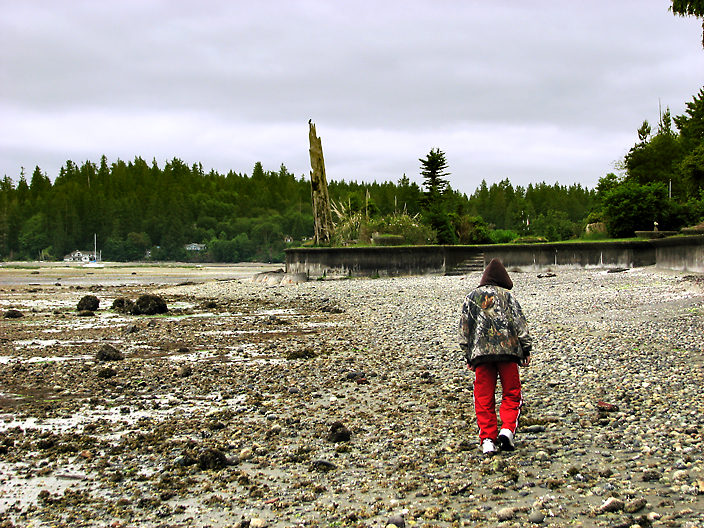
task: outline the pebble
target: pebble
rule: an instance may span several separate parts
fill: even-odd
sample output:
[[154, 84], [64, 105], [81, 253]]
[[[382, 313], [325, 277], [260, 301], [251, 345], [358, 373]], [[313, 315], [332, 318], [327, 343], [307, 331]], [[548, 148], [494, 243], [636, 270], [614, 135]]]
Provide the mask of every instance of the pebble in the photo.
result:
[[505, 521], [510, 520], [514, 518], [516, 513], [514, 509], [510, 507], [505, 507], [498, 510], [496, 514], [499, 521]]
[[609, 497], [598, 509], [598, 513], [617, 512], [623, 510], [625, 505], [623, 500], [613, 497]]
[[393, 526], [397, 528], [405, 528], [406, 525], [404, 517], [401, 515], [393, 515], [388, 519], [387, 526]]
[[639, 511], [646, 507], [647, 503], [647, 500], [643, 498], [639, 498], [626, 502], [623, 509], [627, 513], [634, 513]]

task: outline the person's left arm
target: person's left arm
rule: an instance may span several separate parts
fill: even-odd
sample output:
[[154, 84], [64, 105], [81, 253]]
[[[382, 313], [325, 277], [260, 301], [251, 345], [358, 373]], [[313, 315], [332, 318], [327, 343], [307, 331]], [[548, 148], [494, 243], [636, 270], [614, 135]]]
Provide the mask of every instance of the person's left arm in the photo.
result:
[[528, 329], [528, 324], [521, 307], [515, 296], [511, 295], [511, 303], [514, 319], [514, 328], [523, 353], [523, 366], [528, 366], [530, 363], [530, 356], [532, 349], [533, 341]]

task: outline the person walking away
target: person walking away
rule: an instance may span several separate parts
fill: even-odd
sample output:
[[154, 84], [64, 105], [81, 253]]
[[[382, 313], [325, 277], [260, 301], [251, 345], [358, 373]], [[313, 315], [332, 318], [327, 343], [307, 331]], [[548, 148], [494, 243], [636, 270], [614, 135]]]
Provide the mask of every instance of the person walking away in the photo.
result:
[[[527, 322], [519, 303], [511, 291], [513, 283], [500, 260], [494, 257], [485, 269], [478, 287], [466, 295], [462, 306], [459, 327], [459, 343], [470, 369], [475, 372], [474, 389], [474, 401], [482, 452], [488, 456], [497, 453], [497, 443], [501, 450], [510, 451], [515, 450], [515, 436], [522, 400], [519, 366], [528, 367], [531, 359], [532, 340], [527, 327]], [[499, 413], [502, 423], [500, 432], [497, 423], [495, 395], [497, 377], [501, 379], [502, 397]]]

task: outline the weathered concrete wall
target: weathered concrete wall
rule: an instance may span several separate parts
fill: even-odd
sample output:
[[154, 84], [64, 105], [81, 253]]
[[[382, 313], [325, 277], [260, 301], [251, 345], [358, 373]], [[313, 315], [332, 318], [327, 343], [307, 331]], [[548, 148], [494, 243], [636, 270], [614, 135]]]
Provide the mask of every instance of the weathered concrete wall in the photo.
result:
[[286, 250], [286, 273], [305, 273], [311, 278], [325, 277], [330, 278], [369, 276], [377, 276], [381, 277], [415, 275], [442, 275], [445, 271], [443, 252], [436, 246], [419, 246], [415, 247], [375, 247], [353, 248], [302, 248]]
[[656, 251], [656, 256], [657, 266], [667, 269], [704, 273], [704, 236], [688, 236], [684, 237], [669, 238], [653, 241]]
[[291, 273], [305, 273], [311, 278], [328, 277], [442, 275], [456, 266], [478, 254], [483, 254], [485, 265], [493, 258], [499, 258], [507, 268], [537, 271], [549, 269], [635, 267], [654, 265], [668, 269], [698, 272], [704, 272], [704, 236], [690, 236], [648, 241], [512, 245], [459, 246], [378, 247], [328, 248], [299, 248], [286, 250], [286, 272]]
[[486, 263], [493, 258], [499, 258], [507, 268], [520, 268], [524, 270], [535, 270], [575, 268], [616, 267], [630, 268], [656, 264], [656, 251], [650, 242], [637, 242], [545, 244], [488, 246], [483, 246]]

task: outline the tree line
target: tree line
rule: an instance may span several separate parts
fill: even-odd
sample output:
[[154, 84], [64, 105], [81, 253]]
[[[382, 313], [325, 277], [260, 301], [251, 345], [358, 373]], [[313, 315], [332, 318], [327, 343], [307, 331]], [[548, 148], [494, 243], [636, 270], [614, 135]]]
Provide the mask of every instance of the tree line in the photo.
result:
[[[6, 175], [0, 182], [0, 256], [3, 260], [36, 259], [59, 260], [72, 251], [92, 249], [95, 236], [104, 260], [123, 261], [150, 259], [160, 260], [233, 262], [253, 260], [284, 261], [284, 248], [309, 243], [314, 231], [310, 181], [289, 172], [283, 163], [277, 171], [265, 170], [258, 161], [250, 174], [205, 172], [200, 163], [189, 165], [175, 158], [161, 167], [154, 161], [148, 163], [140, 157], [128, 162], [118, 159], [110, 164], [104, 155], [99, 163], [66, 161], [53, 181], [37, 166], [29, 178], [22, 170], [16, 183]], [[657, 221], [660, 229], [676, 229], [701, 222], [704, 217], [704, 88], [687, 105], [684, 115], [672, 117], [666, 109], [653, 128], [646, 120], [638, 130], [638, 141], [621, 162], [621, 175], [611, 173], [600, 179], [596, 188], [540, 183], [514, 187], [508, 179], [489, 185], [482, 180], [471, 196], [458, 192], [448, 183], [449, 164], [440, 148], [434, 148], [420, 161], [421, 186], [404, 175], [396, 182], [329, 181], [329, 191], [335, 213], [336, 231], [335, 245], [383, 243], [385, 236], [407, 244], [477, 244], [537, 240], [558, 241], [587, 236], [583, 230], [588, 223], [603, 223], [611, 237], [632, 237], [635, 230], [650, 230]], [[205, 251], [187, 251], [187, 244], [204, 244]]]

